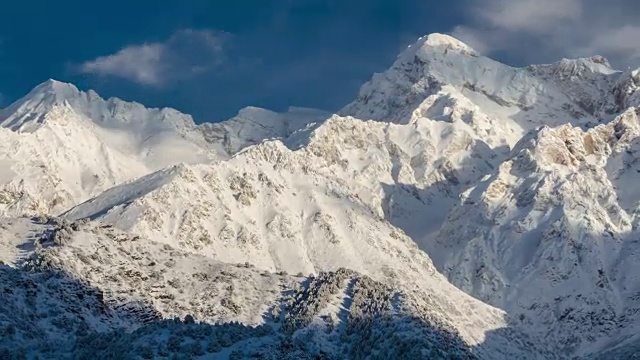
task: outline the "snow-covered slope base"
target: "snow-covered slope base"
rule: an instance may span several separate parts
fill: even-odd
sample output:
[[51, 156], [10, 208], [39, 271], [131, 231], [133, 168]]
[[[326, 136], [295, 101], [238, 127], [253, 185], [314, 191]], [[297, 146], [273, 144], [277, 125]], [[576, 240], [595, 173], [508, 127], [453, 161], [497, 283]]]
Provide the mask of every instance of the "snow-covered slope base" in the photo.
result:
[[4, 356], [39, 356], [51, 359], [90, 356], [97, 353], [102, 358], [168, 358], [175, 354], [195, 358], [240, 358], [251, 357], [297, 359], [321, 356], [332, 358], [360, 358], [376, 354], [385, 358], [459, 358], [464, 359], [505, 357], [516, 358], [531, 354], [522, 338], [512, 332], [496, 332], [490, 343], [475, 344], [465, 341], [442, 313], [435, 312], [424, 299], [427, 289], [415, 294], [403, 292], [347, 269], [321, 273], [313, 277], [295, 277], [261, 271], [248, 264], [225, 264], [142, 238], [129, 235], [99, 223], [82, 221], [70, 223], [59, 219], [43, 217], [31, 219], [6, 219], [1, 222], [0, 246], [4, 253], [0, 270], [0, 353]]

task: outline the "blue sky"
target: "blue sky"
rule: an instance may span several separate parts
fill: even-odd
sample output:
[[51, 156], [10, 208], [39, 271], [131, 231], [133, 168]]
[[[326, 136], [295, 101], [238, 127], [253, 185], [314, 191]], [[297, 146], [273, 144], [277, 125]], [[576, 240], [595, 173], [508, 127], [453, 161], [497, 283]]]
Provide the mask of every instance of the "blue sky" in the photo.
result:
[[350, 101], [373, 72], [385, 70], [401, 50], [420, 36], [432, 32], [452, 33], [483, 52], [515, 65], [543, 61], [552, 61], [561, 57], [600, 54], [610, 57], [616, 65], [627, 66], [640, 58], [638, 51], [640, 1], [612, 0], [605, 6], [595, 0], [461, 0], [440, 1], [420, 0], [234, 0], [130, 1], [114, 0], [98, 3], [75, 0], [33, 0], [3, 4], [0, 14], [0, 104], [5, 105], [48, 78], [71, 82], [83, 89], [93, 88], [102, 95], [138, 101], [150, 106], [170, 106], [194, 115], [198, 121], [217, 121], [232, 117], [241, 107], [253, 105], [280, 111], [291, 105], [335, 110]]

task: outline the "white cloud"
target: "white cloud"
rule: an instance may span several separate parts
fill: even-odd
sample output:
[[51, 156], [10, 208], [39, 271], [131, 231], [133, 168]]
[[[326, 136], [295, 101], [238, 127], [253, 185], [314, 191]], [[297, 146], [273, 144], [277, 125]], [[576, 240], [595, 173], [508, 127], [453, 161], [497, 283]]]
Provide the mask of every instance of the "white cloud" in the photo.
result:
[[546, 34], [555, 32], [552, 26], [560, 22], [578, 19], [582, 13], [582, 5], [579, 0], [494, 0], [486, 2], [484, 6], [478, 8], [477, 11], [481, 18], [497, 27], [512, 31], [524, 31], [532, 33]]
[[146, 85], [153, 85], [161, 83], [163, 70], [162, 54], [164, 48], [164, 44], [145, 44], [127, 47], [112, 55], [104, 56], [91, 61], [86, 62], [80, 66], [83, 73], [90, 73], [102, 75], [111, 75], [120, 77], [134, 81]]
[[228, 35], [224, 33], [217, 33], [187, 29], [177, 32], [164, 42], [150, 43], [128, 46], [111, 55], [102, 56], [77, 66], [80, 73], [120, 77], [143, 85], [154, 86], [159, 86], [174, 80], [182, 79], [208, 70], [220, 64], [223, 59], [222, 44]]
[[466, 0], [469, 21], [454, 28], [452, 34], [473, 46], [479, 51], [489, 54], [504, 51], [520, 62], [544, 62], [555, 61], [562, 57], [571, 57], [603, 55], [609, 58], [617, 66], [640, 65], [640, 48], [637, 44], [640, 38], [640, 26], [636, 25], [640, 12], [640, 3], [636, 0], [611, 0], [607, 1], [595, 0]]
[[615, 28], [595, 36], [585, 49], [580, 50], [580, 52], [601, 52], [609, 53], [616, 57], [621, 57], [629, 60], [629, 62], [640, 67], [640, 26], [628, 25]]

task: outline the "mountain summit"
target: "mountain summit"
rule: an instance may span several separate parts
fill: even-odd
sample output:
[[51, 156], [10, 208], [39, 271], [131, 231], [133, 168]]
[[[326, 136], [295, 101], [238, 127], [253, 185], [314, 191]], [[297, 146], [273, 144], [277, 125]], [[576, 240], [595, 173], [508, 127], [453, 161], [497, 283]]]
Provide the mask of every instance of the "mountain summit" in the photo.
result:
[[449, 35], [430, 34], [406, 49], [385, 73], [374, 74], [354, 100], [335, 115], [296, 107], [283, 114], [248, 106], [227, 122], [196, 124], [191, 117], [172, 109], [154, 109], [116, 99], [102, 99], [95, 93], [50, 79], [0, 113], [0, 278], [0, 332], [0, 351], [65, 359], [83, 349], [119, 357], [132, 351], [144, 359], [188, 353], [195, 357], [334, 358], [422, 358], [505, 359], [628, 358], [638, 347], [640, 282], [637, 278], [640, 193], [633, 185], [640, 168], [640, 82], [637, 71], [617, 72], [600, 56], [515, 68], [490, 59]]

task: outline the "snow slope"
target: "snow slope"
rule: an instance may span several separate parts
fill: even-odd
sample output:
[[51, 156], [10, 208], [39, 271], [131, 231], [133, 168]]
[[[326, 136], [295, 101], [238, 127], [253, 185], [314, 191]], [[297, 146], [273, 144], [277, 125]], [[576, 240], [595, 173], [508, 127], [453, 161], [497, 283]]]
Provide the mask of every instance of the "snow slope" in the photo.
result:
[[[376, 214], [354, 193], [345, 192], [337, 179], [328, 178], [310, 168], [303, 170], [309, 163], [320, 161], [305, 153], [293, 153], [278, 142], [267, 142], [242, 152], [231, 160], [214, 165], [180, 166], [145, 177], [138, 181], [114, 188], [66, 213], [65, 217], [70, 220], [92, 218], [137, 235], [153, 238], [168, 244], [224, 262], [247, 262], [263, 270], [307, 274], [346, 267], [365, 274], [379, 281], [395, 284], [398, 288], [414, 291], [429, 289], [430, 309], [451, 319], [465, 340], [481, 342], [485, 332], [476, 329], [495, 326], [493, 310], [482, 308], [474, 311], [477, 315], [461, 310], [484, 306], [450, 285], [435, 270], [429, 258], [405, 235]], [[450, 306], [460, 307], [459, 312], [441, 309], [454, 298]], [[124, 198], [131, 194], [139, 195], [134, 199]]]
[[640, 204], [640, 193], [635, 185], [638, 175], [635, 157], [640, 133], [639, 112], [632, 108], [607, 125], [601, 125], [586, 132], [568, 125], [556, 129], [544, 128], [524, 138], [511, 155], [490, 177], [467, 190], [450, 213], [429, 253], [452, 282], [465, 291], [507, 311], [522, 322], [522, 326], [537, 330], [550, 340], [573, 345], [566, 350], [588, 351], [610, 338], [626, 332], [634, 333], [639, 320], [637, 314], [640, 285], [635, 275]]
[[[469, 133], [429, 121], [416, 125], [386, 125], [347, 118], [334, 117], [312, 131], [305, 146], [293, 151], [277, 141], [269, 142], [247, 149], [228, 161], [198, 166], [177, 166], [111, 189], [64, 214], [70, 219], [91, 218], [104, 220], [125, 230], [146, 234], [199, 251], [203, 249], [224, 260], [246, 258], [265, 268], [309, 272], [325, 269], [331, 263], [314, 263], [318, 256], [346, 265], [357, 266], [354, 260], [361, 257], [369, 263], [377, 258], [363, 252], [373, 240], [395, 232], [394, 228], [382, 219], [395, 212], [394, 197], [396, 193], [405, 193], [413, 191], [401, 184], [421, 184], [434, 187], [433, 191], [415, 195], [422, 203], [439, 202], [447, 204], [454, 201], [459, 186], [469, 185], [492, 167], [491, 158], [496, 156], [487, 145], [473, 138]], [[445, 213], [431, 220], [436, 231]], [[283, 242], [283, 238], [295, 240], [293, 244]], [[256, 248], [265, 254], [256, 257]], [[377, 264], [369, 268], [380, 270]], [[321, 246], [326, 248], [310, 251]]]

